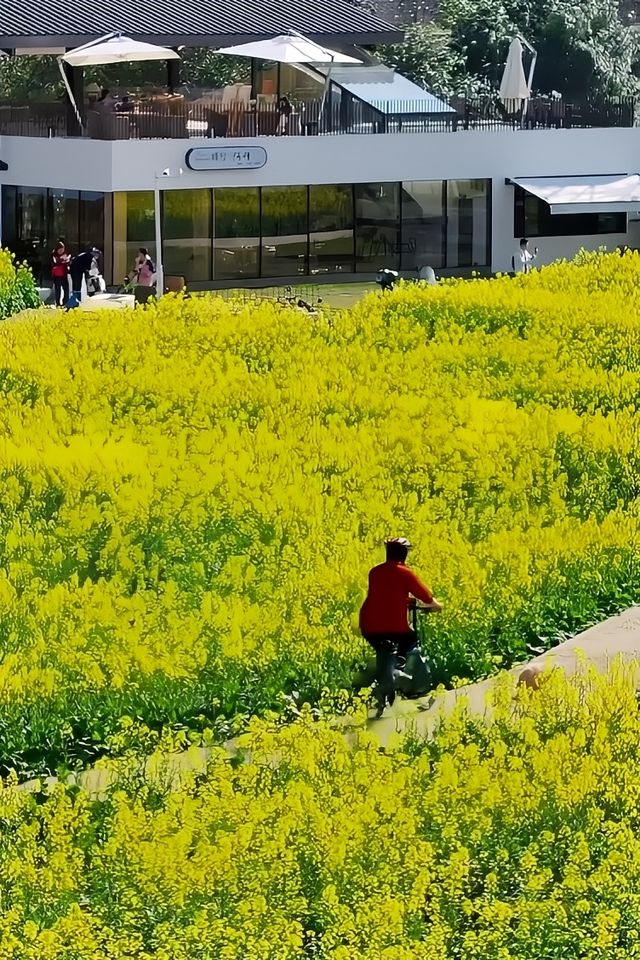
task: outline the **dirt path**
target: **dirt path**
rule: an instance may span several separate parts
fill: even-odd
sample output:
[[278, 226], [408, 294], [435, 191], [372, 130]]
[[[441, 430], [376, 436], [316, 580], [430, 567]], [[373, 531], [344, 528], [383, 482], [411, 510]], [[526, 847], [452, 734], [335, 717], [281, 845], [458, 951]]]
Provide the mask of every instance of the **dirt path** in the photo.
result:
[[[640, 661], [640, 606], [633, 606], [617, 616], [608, 619], [536, 658], [509, 671], [515, 683], [525, 666], [547, 667], [551, 664], [562, 669], [569, 675], [575, 673], [583, 662], [590, 663], [604, 674], [619, 656], [628, 661]], [[442, 713], [450, 713], [461, 698], [466, 698], [469, 711], [484, 715], [488, 712], [487, 698], [498, 677], [492, 677], [484, 681], [446, 692], [434, 700], [430, 697], [412, 701], [399, 700], [381, 719], [370, 719], [368, 727], [384, 748], [399, 735], [412, 731], [421, 736], [429, 736]], [[185, 751], [164, 757], [156, 761], [149, 759], [142, 761], [140, 770], [146, 777], [161, 772], [164, 777], [176, 783], [183, 773], [204, 771], [212, 752], [211, 748], [193, 746]], [[102, 795], [114, 779], [114, 773], [98, 764], [78, 774], [69, 776], [68, 782], [78, 784], [94, 797]], [[22, 783], [18, 789], [34, 791], [41, 789], [42, 779]], [[230, 755], [236, 754], [238, 747], [234, 740], [223, 745]], [[47, 778], [45, 782], [54, 783], [56, 778]]]

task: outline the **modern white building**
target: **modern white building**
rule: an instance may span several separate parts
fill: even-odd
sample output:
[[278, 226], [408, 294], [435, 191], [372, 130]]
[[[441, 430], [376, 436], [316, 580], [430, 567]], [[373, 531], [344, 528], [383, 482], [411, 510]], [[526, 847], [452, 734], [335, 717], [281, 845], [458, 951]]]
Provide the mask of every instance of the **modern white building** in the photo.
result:
[[[155, 257], [154, 191], [160, 187], [164, 274], [184, 277], [191, 287], [363, 277], [384, 266], [408, 272], [427, 264], [444, 274], [508, 270], [521, 235], [540, 248], [540, 263], [571, 256], [580, 248], [640, 246], [640, 134], [632, 103], [566, 104], [556, 101], [531, 103], [524, 126], [488, 104], [445, 104], [376, 65], [333, 68], [324, 104], [326, 71], [252, 63], [246, 83], [219, 92], [195, 91], [165, 99], [141, 95], [129, 110], [107, 112], [89, 97], [78, 74], [69, 75], [83, 115], [81, 128], [67, 103], [0, 102], [1, 240], [46, 277], [50, 247], [61, 236], [72, 249], [92, 243], [103, 249], [106, 280], [119, 284], [141, 245]], [[184, 0], [155, 8], [141, 34], [140, 19], [122, 0], [104, 0], [98, 24], [92, 14], [90, 35], [85, 7], [52, 6], [41, 0], [9, 0], [9, 16], [0, 17], [0, 48], [19, 54], [29, 50], [62, 52], [116, 27], [152, 43], [216, 47], [297, 29], [328, 45], [351, 52], [398, 39], [397, 30], [341, 0], [317, 0], [298, 9], [286, 2], [229, 6], [226, 0], [209, 0], [195, 12]], [[286, 94], [292, 110], [284, 116], [277, 102]], [[166, 85], [176, 88], [178, 79], [170, 67]]]

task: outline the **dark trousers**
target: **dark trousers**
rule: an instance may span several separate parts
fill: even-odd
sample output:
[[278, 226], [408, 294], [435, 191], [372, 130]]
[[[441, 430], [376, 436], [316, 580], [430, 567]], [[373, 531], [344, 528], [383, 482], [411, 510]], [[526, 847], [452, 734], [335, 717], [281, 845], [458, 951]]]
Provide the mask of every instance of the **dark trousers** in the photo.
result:
[[84, 272], [83, 270], [77, 271], [72, 268], [71, 273], [71, 286], [72, 292], [77, 293], [79, 300], [81, 291]]
[[69, 279], [67, 274], [63, 277], [54, 277], [53, 279], [55, 300], [56, 306], [60, 306], [65, 304], [69, 298]]
[[404, 633], [386, 634], [370, 634], [364, 637], [376, 652], [376, 696], [380, 705], [383, 706], [388, 703], [391, 707], [395, 700], [395, 670], [406, 661], [407, 653], [417, 645], [417, 637], [413, 630], [408, 630]]

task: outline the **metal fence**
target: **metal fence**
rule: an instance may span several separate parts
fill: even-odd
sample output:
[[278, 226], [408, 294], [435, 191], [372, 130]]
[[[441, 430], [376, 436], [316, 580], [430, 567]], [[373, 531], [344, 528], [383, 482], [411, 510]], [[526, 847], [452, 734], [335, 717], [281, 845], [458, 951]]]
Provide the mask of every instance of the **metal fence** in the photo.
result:
[[344, 96], [340, 103], [322, 104], [321, 100], [295, 104], [285, 112], [275, 104], [255, 102], [240, 103], [192, 102], [179, 98], [167, 100], [145, 100], [129, 104], [127, 110], [103, 112], [95, 104], [84, 109], [82, 128], [69, 105], [61, 102], [0, 102], [0, 134], [9, 136], [52, 137], [77, 136], [100, 140], [219, 138], [246, 138], [272, 136], [295, 136], [453, 132], [461, 130], [499, 130], [633, 127], [638, 123], [637, 101], [633, 98], [594, 99], [580, 102], [549, 98], [532, 98], [523, 109], [510, 110], [496, 98], [450, 98], [441, 102], [407, 101], [368, 104]]

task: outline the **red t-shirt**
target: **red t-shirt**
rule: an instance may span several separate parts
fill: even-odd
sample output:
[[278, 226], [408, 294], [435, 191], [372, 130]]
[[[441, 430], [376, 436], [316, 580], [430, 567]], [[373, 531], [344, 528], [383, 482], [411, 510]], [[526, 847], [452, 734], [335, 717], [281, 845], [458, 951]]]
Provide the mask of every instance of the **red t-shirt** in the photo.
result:
[[432, 593], [406, 565], [397, 561], [387, 561], [370, 570], [368, 595], [360, 611], [360, 628], [363, 635], [393, 633], [405, 633], [409, 630], [408, 619], [408, 609], [411, 597], [428, 604], [433, 600]]

